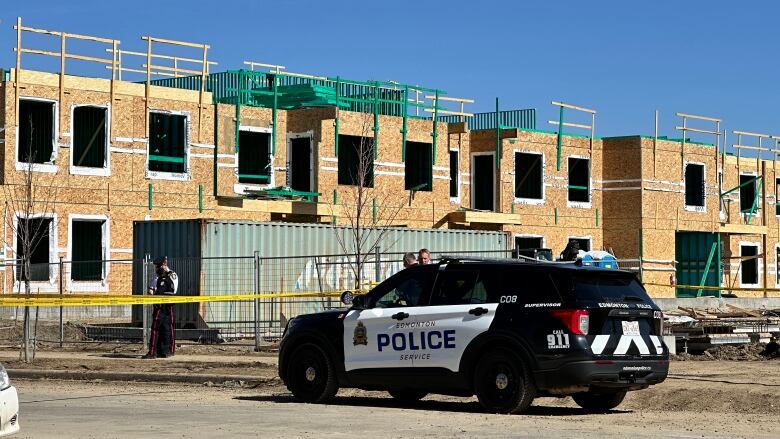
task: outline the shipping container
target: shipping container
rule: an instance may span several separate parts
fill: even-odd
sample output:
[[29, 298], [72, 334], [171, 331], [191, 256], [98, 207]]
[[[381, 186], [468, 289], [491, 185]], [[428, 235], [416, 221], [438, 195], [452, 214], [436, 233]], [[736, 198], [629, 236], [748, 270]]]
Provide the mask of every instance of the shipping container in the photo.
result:
[[[221, 295], [260, 292], [277, 293], [337, 291], [355, 288], [355, 268], [354, 245], [349, 228], [328, 225], [270, 222], [248, 222], [212, 220], [136, 221], [134, 229], [134, 256], [142, 259], [144, 254], [167, 255], [171, 261], [171, 267], [183, 278], [179, 289], [186, 294]], [[434, 257], [465, 252], [475, 252], [494, 257], [508, 254], [507, 234], [499, 232], [441, 229], [410, 229], [398, 227], [384, 231], [379, 242], [380, 252], [385, 254], [378, 265], [373, 254], [363, 256], [362, 282], [382, 280], [402, 268], [401, 253], [426, 248], [430, 249]], [[228, 323], [243, 322], [249, 326], [254, 320], [255, 311], [263, 322], [277, 322], [301, 313], [317, 311], [324, 307], [323, 299], [268, 300], [259, 302], [257, 312], [252, 302], [223, 302], [205, 303], [198, 307], [197, 315], [187, 314], [187, 323], [202, 326], [198, 318], [210, 327], [227, 327]], [[372, 243], [377, 240], [369, 235], [364, 241]], [[366, 233], [380, 233], [375, 230]], [[133, 276], [141, 276], [140, 271]]]

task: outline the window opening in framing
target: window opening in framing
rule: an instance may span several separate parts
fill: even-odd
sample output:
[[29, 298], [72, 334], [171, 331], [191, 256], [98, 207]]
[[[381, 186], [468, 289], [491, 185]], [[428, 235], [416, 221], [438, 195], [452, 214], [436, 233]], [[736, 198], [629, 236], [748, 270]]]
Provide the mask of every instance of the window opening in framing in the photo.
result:
[[19, 104], [19, 121], [18, 152], [17, 161], [24, 163], [36, 163], [41, 164], [53, 162], [54, 147], [55, 107], [54, 102], [48, 102], [20, 99]]
[[776, 196], [775, 201], [775, 208], [776, 216], [780, 216], [780, 199], [778, 199], [777, 195], [780, 195], [780, 178], [776, 178], [776, 185], [775, 192]]
[[775, 261], [776, 261], [775, 271], [776, 277], [776, 285], [780, 285], [780, 245], [775, 247], [776, 255]]
[[741, 283], [747, 285], [747, 284], [754, 285], [758, 284], [758, 246], [754, 245], [744, 245], [740, 245], [741, 254]]
[[449, 186], [449, 193], [451, 198], [458, 198], [459, 196], [460, 175], [459, 174], [459, 151], [455, 150], [449, 150], [449, 171], [450, 175]]
[[313, 191], [313, 179], [311, 167], [312, 160], [311, 141], [311, 137], [299, 137], [290, 139], [289, 176], [289, 185], [291, 189], [299, 191]]
[[[753, 207], [756, 194], [756, 181], [754, 175], [740, 174], [739, 179], [740, 188], [739, 192], [740, 198], [740, 212], [745, 213], [750, 212]], [[757, 205], [756, 209], [758, 209]]]
[[569, 157], [568, 160], [568, 201], [577, 202], [590, 202], [590, 171], [589, 167], [590, 159]]
[[515, 198], [542, 200], [543, 196], [543, 181], [542, 154], [515, 152]]
[[107, 154], [106, 149], [108, 145], [106, 131], [107, 109], [98, 107], [82, 106], [73, 108], [73, 119], [72, 123], [73, 131], [73, 166], [79, 167], [100, 168], [105, 168]]
[[473, 208], [478, 210], [493, 211], [495, 208], [495, 163], [493, 154], [473, 155], [473, 163], [471, 171], [472, 182], [471, 189], [472, 204]]
[[685, 167], [685, 205], [692, 207], [704, 207], [705, 201], [705, 197], [704, 164], [687, 163]]
[[78, 281], [99, 281], [104, 279], [104, 270], [102, 261], [104, 258], [104, 229], [105, 221], [85, 220], [73, 220], [71, 227], [72, 236], [70, 237], [72, 247], [71, 264], [71, 280]]
[[52, 223], [52, 218], [18, 218], [17, 229], [16, 258], [19, 265], [17, 265], [16, 278], [21, 281], [27, 280], [23, 268], [23, 260], [29, 250], [30, 256], [30, 281], [48, 281], [50, 278], [50, 227]]
[[579, 249], [586, 252], [590, 251], [591, 247], [591, 240], [588, 238], [580, 238], [570, 237], [567, 242], [577, 242], [579, 246]]
[[405, 175], [405, 189], [419, 191], [432, 191], [432, 165], [432, 145], [429, 143], [407, 141], [406, 146]]
[[362, 177], [362, 187], [374, 187], [374, 163], [373, 140], [368, 137], [345, 135], [339, 135], [338, 168], [338, 184], [345, 185], [357, 186]]
[[176, 173], [186, 173], [187, 126], [187, 117], [183, 115], [150, 112], [149, 145], [149, 171]]
[[271, 146], [271, 133], [263, 132], [248, 131], [240, 130], [239, 135], [238, 166], [238, 182], [252, 184], [270, 184], [271, 180], [272, 164], [270, 152]]
[[515, 239], [515, 249], [519, 250], [543, 248], [543, 237], [526, 237], [516, 236]]
[[541, 248], [545, 245], [543, 243], [544, 239], [540, 236], [515, 236], [515, 249], [521, 250], [525, 250], [531, 248]]

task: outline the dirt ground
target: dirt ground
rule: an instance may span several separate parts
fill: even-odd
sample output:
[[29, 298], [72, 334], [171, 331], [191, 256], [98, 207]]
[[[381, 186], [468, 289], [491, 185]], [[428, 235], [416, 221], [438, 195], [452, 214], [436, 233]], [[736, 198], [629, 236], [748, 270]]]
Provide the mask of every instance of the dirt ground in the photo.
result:
[[[702, 412], [741, 413], [780, 416], [780, 360], [730, 361], [692, 361], [671, 361], [669, 378], [664, 383], [642, 391], [630, 393], [621, 407], [634, 410], [669, 411], [677, 410]], [[147, 360], [139, 359], [143, 352], [140, 345], [91, 345], [89, 350], [54, 350], [40, 351], [32, 365], [20, 362], [17, 350], [0, 349], [0, 359], [8, 369], [26, 369], [116, 372], [126, 371], [170, 374], [243, 376], [249, 378], [239, 386], [250, 387], [259, 386], [277, 392], [287, 392], [277, 375], [277, 361], [275, 352], [253, 352], [251, 347], [184, 345], [178, 348], [176, 356], [167, 359]], [[566, 399], [553, 399], [548, 404], [566, 406]], [[362, 394], [357, 390], [342, 390], [343, 395]], [[233, 387], [237, 383], [227, 383]], [[224, 383], [214, 382], [217, 386]]]
[[[630, 393], [623, 405], [607, 414], [586, 414], [568, 398], [538, 398], [525, 414], [514, 416], [483, 414], [475, 398], [431, 396], [412, 406], [400, 405], [385, 393], [342, 389], [334, 401], [323, 406], [296, 403], [275, 376], [272, 368], [251, 368], [254, 376], [270, 378], [267, 382], [230, 383], [207, 385], [125, 382], [39, 380], [16, 379], [23, 412], [21, 437], [96, 438], [151, 438], [184, 437], [197, 430], [200, 437], [282, 437], [286, 438], [355, 437], [506, 437], [659, 438], [720, 438], [729, 437], [776, 438], [780, 411], [780, 376], [775, 362], [672, 362], [672, 373], [667, 381], [650, 389]], [[223, 362], [219, 367], [246, 372], [247, 361]], [[175, 362], [147, 362], [148, 367], [179, 368]], [[127, 416], [128, 407], [143, 408], [143, 423], [135, 416]], [[91, 364], [96, 365], [116, 359], [100, 359]]]

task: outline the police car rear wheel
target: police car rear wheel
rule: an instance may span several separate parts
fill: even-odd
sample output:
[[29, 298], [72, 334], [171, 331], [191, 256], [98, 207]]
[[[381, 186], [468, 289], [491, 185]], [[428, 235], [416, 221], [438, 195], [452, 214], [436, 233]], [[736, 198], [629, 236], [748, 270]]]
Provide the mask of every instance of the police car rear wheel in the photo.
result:
[[474, 384], [475, 392], [481, 405], [489, 412], [498, 413], [520, 413], [529, 407], [535, 395], [535, 389], [526, 368], [521, 360], [511, 353], [502, 349], [497, 349], [489, 352], [482, 356], [475, 369]]
[[621, 404], [626, 395], [626, 391], [617, 391], [619, 392], [602, 393], [588, 392], [575, 394], [571, 396], [577, 404], [584, 409], [591, 412], [606, 412], [616, 407]]
[[287, 386], [295, 398], [303, 402], [316, 403], [326, 401], [334, 396], [338, 390], [338, 385], [335, 374], [335, 370], [329, 358], [321, 348], [311, 343], [307, 343], [298, 347], [291, 356], [288, 368], [288, 381]]
[[406, 389], [394, 389], [387, 392], [395, 399], [401, 402], [406, 403], [411, 403], [416, 402], [427, 396], [428, 392], [422, 390]]

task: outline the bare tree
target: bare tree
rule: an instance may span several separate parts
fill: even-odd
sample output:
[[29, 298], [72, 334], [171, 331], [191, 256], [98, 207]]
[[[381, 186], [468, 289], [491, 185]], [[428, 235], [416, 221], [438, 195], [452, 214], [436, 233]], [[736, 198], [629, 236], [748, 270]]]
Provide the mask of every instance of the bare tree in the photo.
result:
[[[346, 233], [342, 233], [338, 228], [334, 229], [340, 249], [348, 258], [349, 268], [355, 278], [354, 288], [359, 289], [364, 286], [363, 271], [369, 259], [381, 245], [392, 226], [396, 225], [397, 218], [404, 206], [403, 186], [396, 188], [377, 185], [374, 178], [374, 144], [370, 125], [371, 115], [363, 113], [362, 118], [360, 141], [355, 145], [339, 145], [340, 148], [356, 148], [357, 164], [350, 176], [352, 184], [347, 191], [342, 191], [343, 200], [341, 200], [339, 209], [334, 206], [334, 218], [338, 218], [337, 211], [345, 222]], [[395, 243], [385, 243], [387, 249]], [[353, 254], [355, 259], [350, 258]]]
[[[57, 188], [55, 184], [56, 173], [43, 174], [35, 171], [36, 153], [33, 149], [33, 135], [34, 129], [32, 117], [27, 121], [30, 135], [25, 149], [22, 153], [24, 168], [17, 173], [19, 179], [17, 183], [9, 176], [2, 186], [5, 198], [5, 215], [4, 220], [16, 238], [16, 247], [12, 248], [15, 269], [14, 282], [18, 288], [17, 293], [31, 294], [31, 283], [34, 274], [38, 274], [42, 267], [35, 267], [37, 272], [33, 273], [32, 256], [41, 243], [49, 236], [49, 225], [52, 220], [57, 196]], [[32, 326], [29, 306], [24, 306], [23, 337], [20, 355], [25, 362], [32, 362], [34, 358], [34, 346], [31, 342]], [[45, 268], [49, 274], [52, 266], [46, 264]], [[19, 136], [19, 129], [15, 135]]]

